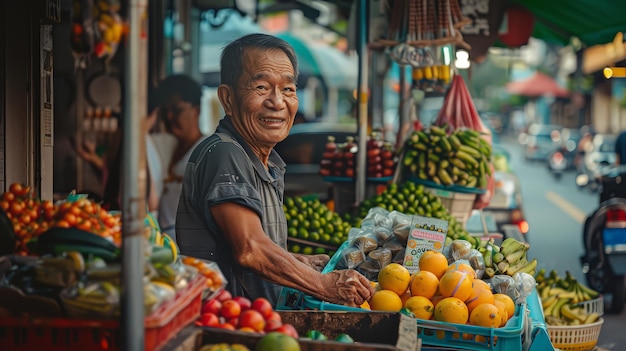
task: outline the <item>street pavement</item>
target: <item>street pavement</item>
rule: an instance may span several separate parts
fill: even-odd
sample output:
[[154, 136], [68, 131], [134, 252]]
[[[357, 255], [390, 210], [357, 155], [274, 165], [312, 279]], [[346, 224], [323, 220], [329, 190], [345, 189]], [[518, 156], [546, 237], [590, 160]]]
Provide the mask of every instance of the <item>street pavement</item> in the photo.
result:
[[[531, 246], [527, 257], [538, 259], [538, 269], [544, 268], [548, 272], [554, 268], [562, 277], [568, 270], [580, 281], [586, 284], [579, 259], [583, 252], [582, 231], [584, 219], [598, 206], [598, 195], [585, 190], [581, 191], [576, 186], [574, 181], [575, 175], [574, 170], [565, 174], [559, 181], [552, 176], [543, 162], [528, 162], [524, 160], [522, 147], [512, 138], [503, 138], [500, 143], [511, 153], [511, 167], [521, 180], [524, 211], [530, 227], [527, 239]], [[598, 350], [626, 350], [626, 311], [619, 315], [603, 315], [604, 321], [598, 344]]]

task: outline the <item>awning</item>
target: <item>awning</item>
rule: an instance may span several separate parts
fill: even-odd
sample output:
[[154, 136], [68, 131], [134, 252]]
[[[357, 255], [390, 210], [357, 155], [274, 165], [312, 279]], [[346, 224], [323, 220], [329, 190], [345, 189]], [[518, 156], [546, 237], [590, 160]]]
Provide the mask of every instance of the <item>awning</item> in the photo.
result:
[[578, 37], [585, 46], [589, 46], [608, 43], [612, 41], [617, 32], [626, 32], [626, 1], [603, 0], [510, 0], [514, 4], [519, 4], [532, 12], [535, 18], [532, 36], [553, 44], [567, 45], [572, 37]]
[[512, 94], [525, 96], [533, 98], [544, 96], [565, 97], [569, 96], [569, 91], [562, 87], [552, 78], [540, 72], [537, 72], [528, 78], [523, 80], [510, 82], [506, 86], [507, 91]]

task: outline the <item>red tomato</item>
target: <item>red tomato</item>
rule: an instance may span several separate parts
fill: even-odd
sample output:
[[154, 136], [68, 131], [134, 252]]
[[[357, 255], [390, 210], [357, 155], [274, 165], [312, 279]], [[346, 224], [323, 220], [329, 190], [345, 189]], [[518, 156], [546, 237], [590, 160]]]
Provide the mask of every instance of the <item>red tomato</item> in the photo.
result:
[[251, 301], [247, 298], [243, 296], [235, 296], [237, 297], [233, 297], [233, 300], [237, 302], [240, 305], [241, 309], [242, 312], [247, 310], [251, 308]]
[[5, 192], [3, 195], [3, 200], [10, 202], [14, 201], [15, 199], [15, 194], [11, 192]]
[[227, 290], [223, 290], [223, 291], [219, 293], [215, 298], [221, 302], [232, 299], [232, 294]]
[[299, 336], [298, 333], [294, 326], [290, 324], [283, 324], [283, 325], [273, 331], [279, 332], [296, 338], [300, 337]]
[[70, 226], [76, 225], [77, 221], [77, 217], [72, 213], [66, 213], [63, 218]]
[[274, 311], [273, 310], [270, 316], [271, 317], [266, 318], [267, 321], [274, 320], [276, 320], [282, 323], [282, 318], [281, 316], [278, 312]]
[[239, 317], [239, 322], [238, 327], [241, 328], [248, 327], [253, 329], [258, 332], [260, 332], [264, 330], [266, 322], [263, 316], [260, 312], [250, 309], [241, 313]]
[[219, 315], [227, 319], [237, 318], [240, 314], [241, 312], [241, 308], [239, 304], [235, 301], [231, 299], [223, 302], [220, 311]]
[[11, 202], [10, 211], [14, 216], [21, 214], [24, 209], [25, 206], [23, 202], [19, 201], [16, 201], [12, 203]]
[[219, 324], [219, 319], [217, 315], [213, 313], [204, 313], [201, 315], [200, 322], [202, 326], [214, 327], [217, 327], [220, 323]]
[[9, 191], [11, 192], [16, 196], [21, 196], [25, 194], [25, 188], [22, 184], [18, 183], [14, 183], [10, 185]]
[[266, 321], [266, 325], [265, 326], [264, 331], [268, 333], [277, 329], [282, 326], [282, 321], [274, 320], [275, 319], [271, 319]]
[[10, 206], [10, 203], [8, 201], [4, 200], [0, 202], [0, 206], [5, 212], [9, 210]]
[[260, 297], [255, 299], [252, 303], [252, 304], [251, 308], [259, 312], [263, 315], [264, 318], [269, 318], [274, 310], [271, 304], [266, 298]]
[[202, 307], [201, 311], [204, 315], [204, 313], [210, 313], [219, 314], [219, 312], [222, 306], [222, 304], [219, 300], [215, 299], [208, 300]]

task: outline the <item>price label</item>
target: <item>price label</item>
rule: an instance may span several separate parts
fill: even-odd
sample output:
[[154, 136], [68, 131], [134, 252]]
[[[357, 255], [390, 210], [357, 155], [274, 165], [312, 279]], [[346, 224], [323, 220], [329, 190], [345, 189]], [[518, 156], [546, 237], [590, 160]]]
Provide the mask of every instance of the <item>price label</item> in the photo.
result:
[[395, 347], [402, 351], [421, 351], [421, 340], [417, 336], [417, 324], [415, 318], [413, 318], [403, 314], [401, 314], [400, 319], [398, 335], [398, 339]]

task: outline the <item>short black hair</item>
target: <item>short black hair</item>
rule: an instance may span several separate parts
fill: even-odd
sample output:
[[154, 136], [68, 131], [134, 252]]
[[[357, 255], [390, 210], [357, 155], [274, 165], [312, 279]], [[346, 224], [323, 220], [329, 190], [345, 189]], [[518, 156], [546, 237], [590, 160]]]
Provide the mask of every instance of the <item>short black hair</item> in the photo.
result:
[[244, 50], [250, 48], [273, 49], [280, 49], [287, 55], [293, 67], [296, 81], [298, 77], [298, 64], [297, 57], [291, 45], [285, 41], [277, 37], [271, 35], [260, 33], [255, 33], [243, 36], [229, 43], [223, 50], [221, 56], [221, 84], [225, 84], [232, 87], [236, 86], [243, 72], [242, 55]]
[[169, 75], [161, 81], [158, 86], [155, 95], [156, 103], [161, 104], [167, 103], [173, 96], [179, 96], [182, 101], [188, 102], [195, 106], [200, 106], [202, 95], [202, 88], [198, 82], [186, 75], [181, 74]]

